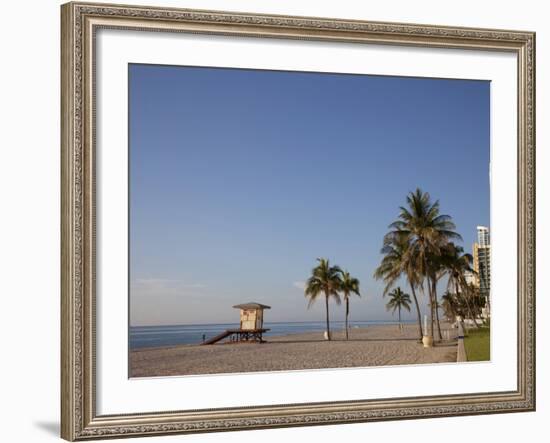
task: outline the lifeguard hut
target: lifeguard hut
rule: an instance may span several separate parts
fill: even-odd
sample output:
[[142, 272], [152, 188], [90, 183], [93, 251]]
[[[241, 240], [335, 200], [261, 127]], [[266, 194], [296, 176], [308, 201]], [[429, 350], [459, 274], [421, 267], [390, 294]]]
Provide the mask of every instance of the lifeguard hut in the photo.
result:
[[204, 345], [216, 343], [228, 337], [231, 342], [256, 342], [263, 343], [263, 338], [262, 337], [263, 333], [269, 331], [269, 329], [263, 328], [263, 311], [271, 308], [269, 306], [254, 302], [250, 302], [233, 306], [235, 308], [240, 310], [240, 325], [239, 329], [229, 329], [222, 333], [208, 340], [203, 342]]
[[259, 303], [251, 302], [249, 303], [241, 304], [233, 306], [233, 308], [240, 309], [240, 330], [259, 330], [263, 328], [263, 309], [270, 309], [270, 306], [264, 305]]

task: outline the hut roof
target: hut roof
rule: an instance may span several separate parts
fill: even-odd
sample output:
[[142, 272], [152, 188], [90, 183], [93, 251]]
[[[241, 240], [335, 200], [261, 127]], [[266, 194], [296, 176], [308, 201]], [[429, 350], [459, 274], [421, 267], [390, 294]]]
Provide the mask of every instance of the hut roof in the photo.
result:
[[244, 309], [270, 309], [270, 306], [269, 306], [254, 302], [251, 302], [247, 303], [235, 305], [234, 304], [233, 308]]

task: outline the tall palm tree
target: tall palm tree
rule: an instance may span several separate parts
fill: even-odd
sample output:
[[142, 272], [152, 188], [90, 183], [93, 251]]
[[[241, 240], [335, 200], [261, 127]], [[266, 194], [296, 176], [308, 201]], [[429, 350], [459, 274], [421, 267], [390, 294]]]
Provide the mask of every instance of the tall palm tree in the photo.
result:
[[348, 320], [349, 316], [349, 309], [350, 295], [354, 293], [360, 297], [359, 287], [360, 283], [358, 279], [351, 276], [349, 272], [343, 271], [341, 274], [340, 290], [343, 294], [343, 296], [345, 303], [345, 328], [346, 340], [350, 339], [349, 338]]
[[341, 303], [338, 291], [340, 290], [342, 270], [337, 266], [330, 266], [329, 260], [324, 258], [317, 258], [318, 265], [312, 269], [312, 274], [306, 282], [305, 291], [305, 296], [309, 299], [308, 308], [312, 305], [319, 295], [325, 295], [327, 339], [331, 340], [329, 317], [329, 298], [334, 298], [337, 304]]
[[473, 258], [471, 254], [465, 253], [462, 247], [449, 242], [443, 250], [442, 260], [442, 264], [448, 276], [448, 289], [453, 289], [456, 296], [464, 301], [468, 314], [473, 321], [477, 329], [477, 323], [475, 313], [470, 303], [469, 296], [471, 292], [465, 276], [466, 272], [474, 273], [472, 268]]
[[405, 275], [410, 286], [416, 310], [417, 316], [419, 339], [421, 342], [423, 334], [421, 313], [416, 293], [416, 289], [422, 286], [422, 278], [415, 266], [415, 259], [410, 248], [410, 243], [406, 234], [397, 234], [388, 236], [384, 240], [384, 245], [380, 252], [384, 255], [380, 264], [373, 274], [376, 279], [382, 279], [386, 284], [383, 294], [385, 296], [398, 279], [403, 275]]
[[397, 309], [398, 311], [399, 328], [402, 329], [401, 318], [401, 308], [405, 309], [410, 312], [410, 307], [411, 301], [410, 296], [402, 291], [400, 287], [398, 287], [387, 295], [389, 295], [390, 299], [386, 305], [387, 310], [392, 310], [392, 315]]
[[439, 200], [432, 203], [429, 193], [417, 188], [415, 192], [410, 192], [407, 197], [405, 206], [400, 207], [399, 218], [389, 226], [391, 230], [386, 236], [406, 235], [410, 243], [409, 247], [415, 263], [415, 267], [426, 280], [430, 299], [430, 329], [429, 334], [433, 339], [434, 333], [434, 322], [436, 315], [435, 308], [437, 301], [436, 285], [433, 280], [433, 273], [430, 268], [430, 256], [436, 257], [441, 255], [441, 248], [452, 239], [461, 239], [460, 235], [455, 231], [456, 227], [449, 215], [440, 214]]

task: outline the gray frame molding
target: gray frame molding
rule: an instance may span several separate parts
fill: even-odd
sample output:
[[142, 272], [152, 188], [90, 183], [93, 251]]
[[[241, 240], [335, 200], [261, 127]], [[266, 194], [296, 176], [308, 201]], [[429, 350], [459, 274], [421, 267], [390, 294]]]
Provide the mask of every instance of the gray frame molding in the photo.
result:
[[[61, 117], [62, 162], [61, 190], [61, 265], [61, 318], [61, 436], [68, 440], [220, 431], [463, 415], [526, 411], [535, 410], [535, 33], [527, 32], [313, 18], [84, 3], [69, 3], [62, 6], [61, 73], [62, 80]], [[140, 414], [97, 416], [95, 408], [95, 224], [94, 113], [94, 32], [101, 27], [161, 32], [183, 32], [227, 35], [453, 48], [514, 52], [518, 60], [518, 381], [516, 391], [376, 400], [352, 401], [182, 411], [162, 411]]]

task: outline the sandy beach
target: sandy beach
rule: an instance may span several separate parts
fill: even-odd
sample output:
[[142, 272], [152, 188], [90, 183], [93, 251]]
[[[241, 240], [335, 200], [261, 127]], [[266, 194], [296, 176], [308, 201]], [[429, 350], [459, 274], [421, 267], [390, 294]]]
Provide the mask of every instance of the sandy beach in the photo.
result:
[[333, 340], [329, 342], [322, 339], [322, 332], [304, 333], [273, 337], [266, 337], [267, 343], [223, 343], [211, 345], [187, 345], [159, 348], [149, 348], [130, 351], [130, 365], [131, 377], [139, 377], [185, 375], [309, 369], [438, 363], [445, 362], [456, 362], [456, 330], [443, 326], [443, 336], [448, 329], [450, 340], [441, 342], [432, 348], [424, 348], [417, 341], [418, 325], [405, 325], [403, 332], [395, 325], [378, 325], [351, 329], [349, 341], [345, 341], [343, 330], [333, 331]]

